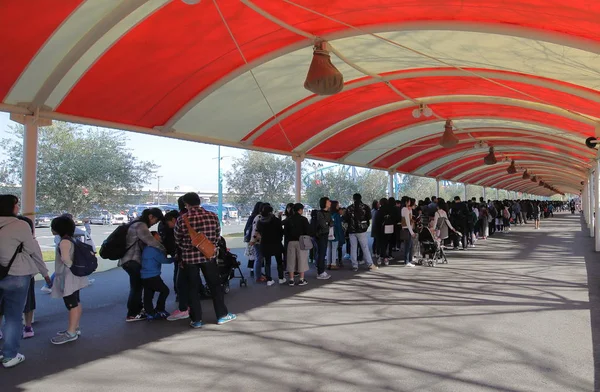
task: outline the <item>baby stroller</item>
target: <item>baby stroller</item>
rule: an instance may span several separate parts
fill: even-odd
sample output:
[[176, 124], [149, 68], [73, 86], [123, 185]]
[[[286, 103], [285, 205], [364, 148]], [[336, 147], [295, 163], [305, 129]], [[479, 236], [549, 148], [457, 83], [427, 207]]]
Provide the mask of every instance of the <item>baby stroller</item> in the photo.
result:
[[429, 266], [434, 267], [440, 262], [444, 264], [448, 263], [447, 259], [442, 246], [439, 241], [435, 240], [433, 234], [429, 228], [424, 228], [419, 235], [419, 241], [421, 248], [421, 257], [417, 263], [423, 265], [427, 264]]
[[[217, 244], [217, 264], [220, 281], [226, 294], [230, 292], [230, 281], [234, 278], [236, 278], [235, 270], [239, 271], [239, 276], [236, 277], [240, 279], [240, 287], [247, 287], [247, 279], [245, 278], [241, 269], [241, 263], [237, 260], [237, 256], [229, 251], [225, 240], [222, 236]], [[211, 296], [210, 289], [205, 285], [204, 296], [209, 297]]]

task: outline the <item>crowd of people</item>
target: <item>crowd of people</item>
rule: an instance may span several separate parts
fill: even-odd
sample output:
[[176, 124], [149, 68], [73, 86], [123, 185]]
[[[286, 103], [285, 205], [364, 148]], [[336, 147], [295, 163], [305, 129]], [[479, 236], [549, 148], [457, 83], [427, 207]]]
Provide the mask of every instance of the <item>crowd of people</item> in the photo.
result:
[[[465, 249], [475, 246], [475, 241], [511, 230], [512, 225], [533, 221], [539, 230], [541, 219], [552, 216], [554, 211], [570, 208], [562, 202], [470, 200], [466, 202], [457, 197], [450, 202], [434, 197], [419, 201], [406, 196], [399, 199], [383, 198], [368, 205], [364, 203], [360, 194], [354, 194], [352, 203], [346, 207], [327, 197], [320, 198], [319, 210], [313, 210], [308, 220], [301, 203], [288, 204], [284, 212], [275, 212], [271, 204], [258, 202], [246, 224], [244, 234], [249, 269], [256, 282], [271, 286], [275, 284], [272, 274], [272, 259], [276, 262], [277, 282], [281, 285], [305, 287], [311, 260], [316, 264], [317, 279], [326, 280], [332, 277], [330, 272], [344, 267], [344, 260], [349, 260], [352, 271], [358, 271], [361, 264], [371, 271], [390, 265], [398, 251], [405, 267], [414, 267], [415, 255], [419, 253], [419, 234], [426, 228], [440, 244], [452, 249]], [[191, 328], [201, 328], [203, 324], [201, 295], [210, 293], [218, 324], [222, 325], [237, 318], [226, 306], [222, 281], [215, 256], [209, 254], [197, 243], [198, 235], [217, 247], [222, 240], [220, 222], [216, 214], [202, 208], [198, 194], [189, 192], [179, 199], [179, 210], [166, 213], [157, 208], [146, 209], [135, 221], [116, 229], [102, 245], [108, 254], [118, 254], [118, 264], [129, 277], [126, 322], [165, 319], [171, 321], [190, 319]], [[82, 305], [80, 291], [90, 285], [90, 278], [73, 273], [72, 269], [80, 256], [78, 242], [91, 241], [89, 234], [83, 236], [70, 215], [66, 214], [54, 219], [51, 224], [52, 233], [56, 236], [55, 269], [53, 276], [49, 275], [30, 219], [18, 215], [20, 208], [18, 197], [0, 194], [0, 317], [5, 317], [1, 362], [7, 369], [23, 362], [25, 358], [19, 351], [20, 339], [33, 337], [32, 320], [35, 307], [34, 276], [40, 273], [46, 281], [45, 290], [63, 301], [68, 313], [67, 327], [51, 338], [51, 343], [59, 345], [75, 341], [81, 336]], [[174, 264], [173, 286], [176, 296], [177, 309], [170, 313], [166, 309], [170, 289], [161, 277], [162, 264]]]

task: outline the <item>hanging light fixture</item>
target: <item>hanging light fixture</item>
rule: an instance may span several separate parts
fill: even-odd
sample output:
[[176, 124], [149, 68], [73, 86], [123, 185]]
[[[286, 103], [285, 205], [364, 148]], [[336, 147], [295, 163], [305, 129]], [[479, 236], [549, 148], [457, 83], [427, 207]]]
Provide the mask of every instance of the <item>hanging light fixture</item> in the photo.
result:
[[536, 176], [535, 175], [531, 177], [531, 181], [535, 183], [536, 182], [538, 181]]
[[494, 154], [494, 147], [491, 147], [490, 146], [488, 155], [485, 156], [483, 160], [485, 165], [493, 165], [497, 163], [497, 160]]
[[530, 179], [530, 176], [527, 169], [526, 169], [523, 174], [522, 178], [525, 180]]
[[457, 145], [459, 141], [459, 140], [453, 132], [452, 120], [448, 119], [445, 124], [444, 129], [445, 129], [439, 143], [442, 147], [447, 148], [451, 148]]
[[539, 181], [539, 186], [543, 187], [545, 184], [543, 181]]
[[313, 57], [306, 78], [304, 85], [305, 89], [310, 91], [317, 95], [332, 95], [342, 91], [344, 84], [343, 74], [332, 64], [326, 41], [317, 41], [314, 46]]
[[412, 116], [416, 119], [420, 118], [422, 116], [429, 118], [433, 115], [433, 111], [428, 106], [424, 104], [420, 104], [420, 106], [412, 111]]
[[512, 159], [511, 163], [507, 169], [507, 171], [509, 174], [513, 174], [517, 173], [517, 169], [515, 165], [515, 161], [513, 160]]

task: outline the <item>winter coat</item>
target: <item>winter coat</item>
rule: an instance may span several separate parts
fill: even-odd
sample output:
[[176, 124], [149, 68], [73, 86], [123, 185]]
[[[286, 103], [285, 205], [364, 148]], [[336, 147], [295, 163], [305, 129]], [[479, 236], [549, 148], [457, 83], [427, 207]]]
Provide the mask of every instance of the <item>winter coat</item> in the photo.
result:
[[267, 217], [261, 217], [256, 226], [256, 231], [260, 233], [261, 241], [260, 245], [263, 256], [269, 256], [278, 254], [282, 254], [283, 250], [282, 239], [283, 241], [283, 229], [281, 220], [272, 214]]

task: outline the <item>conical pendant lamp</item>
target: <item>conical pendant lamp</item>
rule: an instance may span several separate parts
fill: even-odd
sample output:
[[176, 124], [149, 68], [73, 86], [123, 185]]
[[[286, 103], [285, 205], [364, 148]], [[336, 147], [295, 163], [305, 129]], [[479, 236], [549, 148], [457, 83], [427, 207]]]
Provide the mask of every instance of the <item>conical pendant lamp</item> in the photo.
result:
[[522, 178], [526, 180], [531, 178], [530, 177], [530, 176], [527, 169], [526, 169], [523, 174]]
[[453, 128], [452, 121], [448, 119], [445, 124], [445, 129], [439, 143], [442, 147], [447, 148], [451, 148], [457, 145], [459, 141], [459, 140], [456, 136], [453, 131]]
[[332, 95], [342, 91], [344, 84], [343, 74], [332, 64], [326, 42], [320, 41], [315, 44], [312, 61], [304, 84], [306, 89], [318, 95]]
[[507, 169], [507, 171], [509, 174], [513, 174], [517, 173], [517, 169], [515, 165], [515, 161], [513, 160], [512, 160], [510, 165]]
[[497, 160], [494, 154], [494, 147], [490, 147], [489, 149], [489, 153], [488, 155], [484, 157], [484, 164], [489, 165], [493, 165], [497, 163]]

